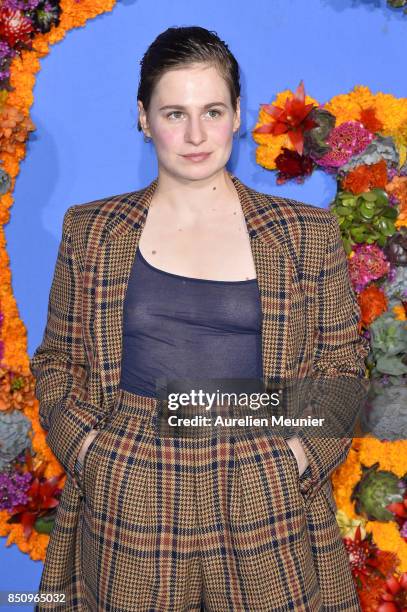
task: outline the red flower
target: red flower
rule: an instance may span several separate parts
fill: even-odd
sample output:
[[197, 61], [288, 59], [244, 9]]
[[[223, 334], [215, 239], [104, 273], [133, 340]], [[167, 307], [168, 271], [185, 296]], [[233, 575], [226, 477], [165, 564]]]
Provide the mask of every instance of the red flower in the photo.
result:
[[314, 165], [313, 161], [310, 157], [299, 155], [296, 151], [292, 151], [282, 146], [282, 153], [277, 156], [275, 161], [277, 169], [279, 170], [276, 180], [277, 184], [282, 184], [287, 180], [296, 177], [303, 177], [312, 173], [312, 170]]
[[386, 574], [389, 569], [394, 563], [395, 555], [386, 551], [381, 551], [372, 540], [372, 534], [368, 533], [362, 540], [360, 527], [359, 525], [355, 531], [355, 538], [343, 538], [345, 547], [349, 556], [349, 560], [353, 577], [364, 587], [368, 585], [370, 578], [378, 576], [386, 579]]
[[37, 519], [47, 514], [49, 510], [56, 507], [59, 503], [59, 497], [62, 490], [58, 486], [58, 482], [64, 477], [64, 473], [45, 480], [43, 474], [46, 466], [43, 462], [37, 469], [33, 470], [33, 465], [32, 458], [28, 450], [26, 452], [26, 464], [29, 472], [31, 471], [33, 478], [31, 485], [27, 493], [29, 499], [26, 504], [21, 504], [15, 507], [8, 522], [11, 523], [21, 523], [24, 528], [24, 536], [27, 540], [33, 530], [33, 526]]
[[380, 132], [383, 128], [383, 123], [377, 118], [376, 113], [376, 108], [372, 107], [361, 110], [360, 115], [360, 121], [362, 122], [366, 129], [373, 133]]
[[407, 508], [405, 504], [405, 503], [398, 502], [394, 502], [387, 505], [386, 508], [391, 512], [397, 516], [403, 519], [407, 519]]
[[261, 126], [255, 129], [253, 133], [258, 133], [278, 135], [287, 133], [290, 140], [298, 154], [302, 156], [304, 140], [303, 137], [304, 132], [318, 125], [318, 123], [307, 117], [314, 106], [313, 103], [306, 105], [303, 81], [301, 80], [294, 96], [286, 99], [284, 108], [279, 107], [271, 104], [261, 104], [261, 108], [270, 115], [274, 119], [269, 123]]
[[11, 48], [15, 47], [17, 43], [26, 43], [31, 40], [31, 34], [33, 31], [33, 25], [30, 19], [24, 16], [23, 12], [13, 9], [5, 8], [0, 10], [0, 38], [6, 41]]
[[407, 572], [405, 572], [398, 578], [391, 576], [385, 582], [385, 592], [382, 593], [380, 603], [378, 608], [378, 612], [407, 612]]

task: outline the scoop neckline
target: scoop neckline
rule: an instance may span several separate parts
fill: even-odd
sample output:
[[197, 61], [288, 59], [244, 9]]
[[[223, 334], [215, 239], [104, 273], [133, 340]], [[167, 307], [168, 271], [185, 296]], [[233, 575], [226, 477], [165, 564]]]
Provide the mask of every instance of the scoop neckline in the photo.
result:
[[196, 282], [208, 283], [217, 284], [244, 284], [256, 282], [257, 278], [236, 281], [230, 280], [203, 279], [192, 277], [188, 277], [165, 271], [154, 266], [148, 262], [142, 254], [140, 249], [138, 246], [137, 251], [140, 258], [144, 264], [153, 270], [164, 275], [173, 277], [189, 281]]

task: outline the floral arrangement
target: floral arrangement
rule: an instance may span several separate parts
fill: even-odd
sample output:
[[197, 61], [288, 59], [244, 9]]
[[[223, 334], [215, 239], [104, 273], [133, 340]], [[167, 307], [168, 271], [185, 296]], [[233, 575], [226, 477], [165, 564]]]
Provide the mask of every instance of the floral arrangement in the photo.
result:
[[261, 104], [257, 123], [251, 134], [257, 144], [256, 160], [261, 166], [277, 172], [277, 185], [292, 180], [302, 184], [315, 170], [327, 172], [337, 183], [337, 193], [329, 208], [337, 216], [345, 250], [348, 256], [349, 275], [361, 309], [359, 330], [370, 342], [371, 349], [367, 361], [371, 390], [359, 423], [358, 437], [354, 439], [348, 458], [331, 476], [338, 509], [337, 517], [364, 612], [406, 611], [407, 607], [407, 160], [407, 98], [398, 99], [389, 94], [373, 93], [366, 86], [357, 86], [349, 93], [336, 96], [323, 105], [306, 95], [302, 80], [294, 93], [289, 90], [279, 93], [271, 104]]
[[405, 7], [403, 11], [404, 14], [407, 14], [407, 0], [387, 0], [387, 4], [393, 8], [400, 8]]
[[115, 0], [3, 0], [0, 4], [0, 276], [0, 535], [7, 536], [7, 545], [14, 543], [34, 560], [44, 560], [47, 546], [61, 492], [65, 483], [65, 472], [46, 444], [44, 431], [39, 424], [38, 405], [34, 392], [35, 382], [30, 371], [25, 328], [19, 316], [11, 284], [11, 276], [3, 227], [8, 221], [13, 199], [12, 195], [20, 163], [26, 155], [26, 143], [35, 126], [30, 117], [35, 77], [40, 68], [40, 59], [49, 53], [51, 45], [61, 40], [70, 29], [82, 26], [90, 19], [113, 8]]
[[[364, 611], [405, 610], [407, 606], [407, 457], [404, 431], [406, 406], [407, 208], [407, 100], [380, 93], [373, 95], [367, 87], [357, 87], [349, 94], [337, 96], [323, 106], [305, 95], [302, 83], [294, 95], [291, 91], [280, 92], [275, 103], [262, 106], [253, 137], [259, 145], [256, 153], [257, 163], [278, 173], [277, 183], [292, 179], [301, 182], [317, 168], [332, 174], [338, 182], [338, 192], [332, 207], [340, 222], [345, 248], [349, 256], [349, 271], [361, 308], [360, 332], [370, 339], [372, 349], [368, 364], [373, 390], [365, 425], [374, 434], [355, 439], [347, 460], [332, 476], [338, 509], [337, 518], [344, 540]], [[49, 53], [51, 45], [61, 40], [70, 29], [85, 25], [86, 21], [113, 8], [115, 0], [3, 0], [0, 9], [0, 288], [0, 535], [8, 536], [7, 545], [15, 543], [35, 560], [44, 560], [49, 537], [65, 478], [63, 469], [48, 447], [38, 417], [38, 404], [34, 392], [35, 383], [29, 369], [25, 328], [19, 316], [11, 285], [11, 277], [3, 226], [8, 222], [19, 165], [25, 156], [27, 139], [35, 127], [30, 116], [36, 72], [40, 70], [40, 59]], [[393, 6], [404, 6], [404, 0], [387, 0]]]

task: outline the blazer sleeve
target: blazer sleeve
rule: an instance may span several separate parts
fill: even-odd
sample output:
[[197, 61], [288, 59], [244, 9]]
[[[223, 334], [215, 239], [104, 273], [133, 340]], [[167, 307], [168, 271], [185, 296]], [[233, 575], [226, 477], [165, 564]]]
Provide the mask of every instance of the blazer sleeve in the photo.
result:
[[366, 371], [365, 359], [369, 352], [369, 343], [359, 332], [360, 308], [350, 280], [346, 253], [344, 249], [337, 218], [331, 214], [328, 240], [323, 262], [318, 279], [316, 313], [315, 345], [311, 389], [312, 414], [325, 417], [325, 425], [314, 429], [312, 435], [303, 429], [296, 430], [310, 464], [300, 478], [300, 489], [307, 501], [314, 496], [336, 468], [346, 459], [352, 443], [352, 433], [359, 413], [365, 402], [369, 387]]
[[40, 425], [47, 431], [46, 442], [67, 473], [72, 479], [75, 487], [80, 490], [74, 471], [74, 465], [82, 443], [90, 430], [105, 420], [107, 416], [101, 408], [92, 404], [87, 401], [87, 363], [82, 336], [82, 319], [81, 315], [82, 297], [82, 278], [73, 251], [70, 231], [72, 215], [76, 206], [72, 206], [66, 212], [63, 219], [62, 238], [60, 243], [48, 302], [47, 321], [42, 341], [30, 360], [30, 369], [35, 379], [35, 395], [39, 402], [39, 413]]

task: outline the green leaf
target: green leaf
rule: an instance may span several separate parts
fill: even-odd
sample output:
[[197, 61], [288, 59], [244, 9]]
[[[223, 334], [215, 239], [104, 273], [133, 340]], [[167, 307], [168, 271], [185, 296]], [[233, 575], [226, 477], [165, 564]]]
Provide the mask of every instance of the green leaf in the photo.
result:
[[395, 220], [398, 216], [398, 211], [396, 208], [392, 208], [388, 207], [382, 214], [387, 218], [393, 219]]
[[343, 243], [345, 251], [348, 255], [350, 254], [352, 250], [352, 246], [351, 241], [347, 238], [343, 238]]
[[375, 214], [375, 210], [370, 209], [366, 206], [363, 203], [360, 208], [360, 212], [364, 218], [371, 219]]
[[395, 228], [394, 223], [392, 220], [382, 217], [377, 224], [377, 226], [381, 233], [383, 233], [387, 236], [391, 235], [395, 232]]
[[388, 198], [386, 193], [380, 190], [379, 191], [378, 196], [376, 201], [379, 206], [388, 206]]
[[382, 373], [396, 376], [400, 376], [407, 373], [407, 367], [401, 361], [400, 357], [394, 356], [385, 356], [381, 356], [377, 359], [376, 368]]
[[364, 201], [364, 206], [368, 208], [373, 210], [376, 209], [376, 202], [372, 202]]
[[344, 199], [352, 200], [356, 197], [355, 196], [352, 192], [346, 191], [342, 191], [337, 194], [337, 198]]
[[351, 214], [352, 214], [352, 212], [348, 207], [342, 206], [338, 206], [335, 210], [335, 214], [342, 216], [347, 216]]
[[368, 191], [370, 192], [365, 192], [361, 194], [360, 193], [360, 197], [369, 202], [375, 202], [377, 198], [377, 195], [372, 191]]

